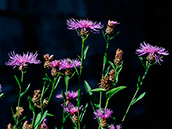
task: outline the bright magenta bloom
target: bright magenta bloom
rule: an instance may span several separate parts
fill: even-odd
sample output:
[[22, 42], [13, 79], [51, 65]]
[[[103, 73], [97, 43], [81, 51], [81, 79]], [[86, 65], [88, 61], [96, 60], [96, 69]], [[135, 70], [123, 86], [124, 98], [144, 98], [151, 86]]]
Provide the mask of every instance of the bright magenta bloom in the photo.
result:
[[147, 54], [149, 55], [147, 56], [149, 60], [151, 60], [156, 59], [154, 60], [160, 64], [160, 60], [162, 62], [163, 61], [161, 57], [163, 55], [169, 55], [168, 51], [165, 51], [165, 48], [161, 47], [153, 46], [148, 43], [147, 44], [144, 42], [142, 43], [140, 43], [140, 48], [138, 49], [136, 49], [136, 55], [137, 53], [139, 57], [140, 56]]
[[59, 67], [61, 63], [59, 60], [55, 60], [51, 62], [50, 63], [50, 67], [55, 68], [55, 67]]
[[94, 111], [95, 118], [94, 119], [100, 118], [103, 119], [108, 119], [111, 115], [113, 112], [113, 111], [107, 108], [108, 109], [103, 108], [101, 109], [97, 109], [95, 113]]
[[[63, 106], [62, 104], [63, 109], [64, 107], [65, 112], [66, 112], [72, 115], [77, 116], [78, 112], [78, 106], [74, 106], [74, 105], [70, 103], [68, 106]], [[83, 106], [81, 105], [79, 109], [80, 111]]]
[[69, 27], [66, 27], [70, 30], [76, 30], [77, 29], [80, 33], [80, 31], [82, 28], [84, 32], [88, 31], [88, 30], [93, 33], [98, 33], [100, 29], [102, 29], [104, 26], [100, 23], [102, 22], [96, 23], [98, 22], [93, 22], [93, 21], [86, 19], [88, 20], [82, 19], [84, 20], [76, 20], [78, 19], [75, 20], [74, 18], [70, 18], [72, 19], [67, 20], [67, 26]]
[[[79, 67], [81, 66], [81, 61], [80, 61], [77, 59], [73, 60], [75, 61], [73, 62], [74, 61], [68, 58], [66, 59], [61, 60], [61, 64], [59, 68], [59, 70], [63, 69], [67, 69], [74, 68], [75, 66], [76, 64], [76, 67]], [[75, 62], [75, 65], [74, 64]]]
[[108, 20], [108, 26], [113, 27], [114, 25], [121, 24], [119, 22], [115, 21]]
[[[67, 91], [66, 98], [67, 100], [71, 99], [75, 99], [78, 95], [78, 91], [74, 92], [74, 91], [69, 92], [71, 91]], [[59, 94], [55, 97], [58, 98], [62, 98], [62, 94]]]
[[24, 52], [23, 55], [17, 54], [16, 55], [14, 51], [10, 53], [9, 52], [9, 57], [10, 57], [9, 61], [5, 63], [5, 65], [12, 66], [13, 66], [14, 69], [16, 66], [27, 66], [27, 64], [37, 64], [41, 63], [40, 60], [37, 60], [37, 55], [38, 57], [37, 51], [34, 55], [32, 52], [28, 52], [25, 54]]

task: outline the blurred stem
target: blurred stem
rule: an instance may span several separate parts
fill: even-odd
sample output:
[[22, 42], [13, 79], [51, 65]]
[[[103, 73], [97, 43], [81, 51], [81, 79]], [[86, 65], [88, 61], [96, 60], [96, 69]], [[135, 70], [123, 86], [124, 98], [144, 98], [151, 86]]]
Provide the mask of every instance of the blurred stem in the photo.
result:
[[130, 107], [131, 107], [133, 102], [136, 97], [137, 94], [141, 87], [143, 83], [143, 79], [144, 80], [151, 65], [150, 62], [147, 66], [146, 64], [146, 67], [144, 75], [143, 74], [141, 82], [136, 83], [140, 86], [137, 86], [137, 88], [130, 102], [125, 114], [121, 122], [121, 124], [120, 124], [118, 129], [120, 129], [129, 111]]

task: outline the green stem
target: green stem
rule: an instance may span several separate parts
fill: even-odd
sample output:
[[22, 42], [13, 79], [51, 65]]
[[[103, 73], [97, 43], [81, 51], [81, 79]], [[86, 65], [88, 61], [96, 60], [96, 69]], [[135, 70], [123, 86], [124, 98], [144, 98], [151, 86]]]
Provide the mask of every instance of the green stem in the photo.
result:
[[137, 87], [137, 89], [134, 94], [131, 101], [130, 102], [130, 103], [123, 118], [120, 125], [118, 129], [120, 129], [122, 124], [123, 124], [124, 121], [127, 115], [129, 110], [132, 105], [132, 103], [136, 96], [143, 83], [143, 79], [144, 80], [151, 65], [152, 64], [148, 64], [146, 67], [146, 69], [141, 81], [141, 82], [136, 83], [140, 86]]
[[109, 101], [110, 98], [109, 97], [106, 101], [105, 108], [106, 111]]
[[52, 84], [52, 88], [50, 94], [48, 98], [47, 105], [48, 105], [53, 93], [56, 80], [56, 78], [54, 78], [54, 82]]

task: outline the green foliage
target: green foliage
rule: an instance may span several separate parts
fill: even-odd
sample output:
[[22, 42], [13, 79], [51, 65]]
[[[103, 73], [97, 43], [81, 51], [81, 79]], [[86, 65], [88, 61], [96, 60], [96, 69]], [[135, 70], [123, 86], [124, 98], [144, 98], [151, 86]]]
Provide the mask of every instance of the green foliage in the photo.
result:
[[30, 87], [30, 84], [28, 84], [28, 85], [24, 92], [21, 93], [20, 96], [21, 97], [27, 93]]
[[96, 89], [92, 89], [91, 92], [98, 92], [107, 91], [103, 88], [94, 88]]
[[137, 98], [133, 99], [132, 104], [133, 105], [138, 101], [142, 99], [146, 94], [146, 92], [144, 92]]
[[120, 86], [115, 88], [114, 88], [106, 92], [106, 98], [110, 98], [117, 93], [117, 92], [126, 88], [126, 86]]

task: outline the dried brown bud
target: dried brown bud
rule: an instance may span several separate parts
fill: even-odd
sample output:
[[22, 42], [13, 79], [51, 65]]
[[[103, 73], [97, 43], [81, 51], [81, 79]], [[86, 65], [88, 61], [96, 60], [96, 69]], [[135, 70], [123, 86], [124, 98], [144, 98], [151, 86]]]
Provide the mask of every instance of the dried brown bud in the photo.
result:
[[32, 128], [31, 124], [28, 124], [28, 121], [25, 121], [23, 124], [22, 129], [32, 129]]
[[107, 90], [110, 90], [111, 89], [112, 81], [109, 80], [109, 77], [103, 77], [100, 81], [102, 82], [99, 83], [100, 87], [102, 87]]
[[44, 64], [44, 68], [45, 68], [49, 69], [50, 67], [50, 61], [45, 61]]
[[84, 31], [86, 30], [82, 29], [81, 28], [80, 35], [86, 37], [88, 35], [89, 31]]
[[106, 31], [105, 32], [110, 35], [111, 34], [114, 32], [114, 28], [112, 27], [107, 26]]
[[60, 71], [55, 68], [52, 68], [51, 73], [52, 76], [55, 77], [58, 75], [59, 72]]
[[45, 60], [44, 64], [44, 68], [50, 69], [49, 68], [51, 67], [49, 65], [50, 63], [53, 59], [54, 55], [49, 56], [49, 54], [46, 54], [43, 56]]
[[113, 70], [112, 68], [109, 73], [109, 80], [112, 81], [114, 80], [115, 72], [114, 68]]
[[[23, 107], [16, 107], [16, 114], [14, 114], [15, 117], [20, 118], [21, 117], [24, 110]], [[17, 113], [18, 113], [18, 114], [17, 115]]]
[[40, 107], [40, 102], [41, 92], [38, 88], [38, 90], [34, 90], [34, 94], [32, 98], [33, 103], [38, 107]]
[[7, 129], [14, 129], [14, 128], [11, 124], [10, 122], [7, 126]]
[[118, 66], [123, 62], [122, 58], [123, 52], [122, 50], [118, 48], [116, 51], [115, 60], [114, 58], [114, 63], [117, 67]]
[[100, 124], [101, 127], [106, 128], [108, 125], [106, 119], [101, 119]]
[[65, 71], [65, 75], [69, 76], [73, 74], [71, 73], [73, 73], [71, 68], [67, 68]]
[[48, 100], [46, 99], [44, 99], [42, 105], [42, 106], [44, 109], [47, 105]]
[[78, 116], [74, 115], [72, 117], [72, 121], [73, 123], [77, 123], [78, 121]]

